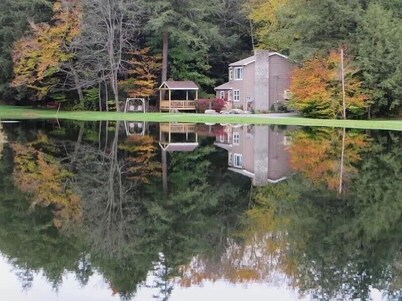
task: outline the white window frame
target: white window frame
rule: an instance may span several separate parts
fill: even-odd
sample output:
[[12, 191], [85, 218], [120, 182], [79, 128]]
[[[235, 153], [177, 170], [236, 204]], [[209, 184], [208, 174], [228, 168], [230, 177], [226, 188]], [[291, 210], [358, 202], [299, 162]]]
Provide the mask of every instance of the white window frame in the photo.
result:
[[243, 80], [243, 67], [236, 67], [234, 68], [234, 72], [233, 76], [234, 80]]
[[229, 90], [228, 92], [227, 101], [231, 102], [232, 100], [233, 102], [233, 90]]
[[220, 99], [225, 99], [225, 90], [224, 92], [223, 90], [219, 92], [219, 95]]
[[232, 140], [234, 145], [239, 145], [240, 143], [240, 133], [238, 132], [233, 132], [233, 140]]
[[240, 90], [233, 90], [233, 101], [236, 102], [240, 101]]
[[233, 68], [231, 67], [229, 67], [229, 80], [233, 80]]
[[290, 90], [284, 90], [283, 97], [286, 101], [287, 100], [292, 99], [292, 94]]
[[238, 154], [236, 153], [234, 154], [233, 155], [233, 166], [238, 168], [242, 168], [243, 167], [243, 163], [242, 154]]

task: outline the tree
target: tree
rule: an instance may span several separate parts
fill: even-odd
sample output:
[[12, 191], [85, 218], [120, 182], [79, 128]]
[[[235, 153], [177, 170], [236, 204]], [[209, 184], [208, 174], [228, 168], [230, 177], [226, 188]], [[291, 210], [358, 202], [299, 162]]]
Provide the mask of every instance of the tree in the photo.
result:
[[[362, 159], [360, 153], [370, 145], [366, 136], [362, 134], [351, 131], [345, 133], [340, 129], [322, 129], [309, 132], [305, 131], [297, 131], [292, 134], [292, 143], [289, 148], [290, 158], [290, 164], [293, 169], [299, 172], [308, 179], [318, 186], [323, 185], [328, 188], [335, 191], [340, 185], [341, 173], [341, 169], [343, 169], [342, 181], [341, 185], [345, 186], [357, 172], [356, 166]], [[343, 161], [342, 158], [342, 150], [343, 152]], [[344, 143], [341, 142], [344, 138]]]
[[1, 123], [0, 124], [0, 160], [2, 159], [2, 155], [5, 142], [6, 144], [7, 137], [3, 129], [3, 127]]
[[105, 79], [109, 82], [112, 89], [116, 110], [120, 111], [119, 98], [118, 78], [123, 69], [123, 55], [131, 49], [135, 48], [136, 41], [140, 30], [141, 18], [141, 10], [138, 1], [122, 0], [113, 1], [105, 0], [82, 0], [83, 12], [83, 32], [81, 38], [81, 56], [90, 60], [89, 69], [101, 79]]
[[9, 86], [13, 76], [12, 71], [12, 61], [11, 52], [13, 43], [23, 36], [28, 27], [28, 21], [37, 22], [47, 21], [50, 19], [52, 10], [52, 1], [42, 0], [22, 0], [18, 1], [6, 0], [0, 1], [0, 99], [9, 100], [16, 98]]
[[[293, 93], [292, 106], [308, 117], [331, 118], [335, 118], [342, 115], [342, 90], [340, 74], [341, 74], [339, 53], [332, 50], [326, 58], [318, 55], [313, 59], [305, 61], [301, 67], [295, 69], [292, 73], [291, 85], [290, 89]], [[357, 117], [362, 115], [365, 109], [367, 96], [363, 93], [360, 81], [356, 78], [354, 69], [346, 62], [345, 75], [345, 88], [346, 96], [345, 100], [347, 115]]]
[[73, 223], [80, 222], [82, 217], [82, 211], [80, 198], [67, 183], [72, 176], [68, 171], [64, 169], [56, 162], [55, 158], [35, 148], [35, 147], [46, 144], [50, 147], [48, 138], [43, 135], [38, 135], [37, 141], [27, 145], [16, 143], [12, 144], [12, 148], [15, 154], [14, 161], [13, 179], [14, 183], [21, 191], [32, 195], [31, 206], [34, 207], [38, 205], [40, 206], [53, 208], [54, 217], [53, 222], [56, 227], [62, 227], [69, 223]]
[[[284, 26], [281, 14], [290, 14], [289, 10], [293, 4], [290, 4], [288, 0], [248, 0], [248, 16], [253, 25], [253, 32], [251, 34], [256, 36], [256, 43], [259, 48], [267, 49], [273, 51], [280, 51], [288, 52], [289, 50], [289, 39], [290, 35], [283, 35]], [[278, 32], [282, 32], [279, 35]]]
[[[145, 1], [144, 6], [146, 9], [148, 18], [145, 29], [152, 37], [151, 42], [157, 46], [162, 39], [162, 70], [161, 81], [167, 81], [168, 75], [177, 80], [182, 79], [193, 80], [202, 85], [207, 86], [211, 86], [213, 81], [205, 75], [210, 68], [208, 61], [208, 54], [212, 43], [219, 34], [218, 28], [211, 20], [217, 1], [213, 0], [203, 1], [198, 1], [194, 0], [186, 1], [182, 0], [178, 1], [168, 0], [170, 1], [157, 0], [159, 1]], [[168, 72], [168, 54], [170, 58], [170, 72]]]
[[397, 17], [391, 10], [386, 10], [382, 4], [372, 3], [368, 8], [359, 27], [358, 34], [357, 61], [361, 70], [363, 81], [363, 87], [367, 89], [372, 101], [371, 109], [373, 114], [380, 115], [386, 115], [392, 113], [400, 113], [401, 108], [402, 90], [400, 83], [402, 80], [402, 71], [400, 67], [402, 63], [402, 54], [401, 56], [402, 42], [400, 38], [402, 32], [401, 17]]
[[127, 62], [128, 66], [127, 74], [128, 78], [124, 80], [119, 81], [120, 87], [124, 89], [128, 97], [148, 97], [153, 95], [154, 93], [157, 82], [157, 74], [160, 69], [160, 56], [152, 56], [149, 52], [151, 48], [145, 48], [143, 49], [129, 51], [129, 54], [132, 58]]
[[52, 25], [43, 23], [39, 24], [31, 23], [32, 36], [23, 38], [16, 42], [13, 49], [14, 77], [12, 84], [15, 87], [27, 87], [34, 90], [38, 99], [42, 99], [61, 85], [69, 77], [59, 78], [57, 76], [61, 70], [66, 69], [73, 75], [74, 86], [78, 93], [79, 98], [82, 103], [83, 95], [76, 72], [71, 62], [75, 59], [72, 50], [72, 46], [75, 39], [80, 33], [81, 27], [81, 13], [78, 1], [65, 2], [63, 1], [56, 1], [53, 6], [53, 12]]

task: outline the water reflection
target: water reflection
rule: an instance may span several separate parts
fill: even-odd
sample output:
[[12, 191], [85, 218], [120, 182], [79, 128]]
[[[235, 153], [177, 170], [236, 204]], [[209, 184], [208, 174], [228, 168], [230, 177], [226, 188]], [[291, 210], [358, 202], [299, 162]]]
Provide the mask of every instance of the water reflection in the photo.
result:
[[402, 173], [401, 136], [395, 132], [368, 132], [318, 128], [310, 129], [250, 126], [180, 124], [160, 124], [111, 122], [95, 123], [54, 123], [28, 121], [20, 124], [3, 124], [0, 130], [0, 155], [0, 251], [13, 267], [23, 289], [30, 292], [39, 270], [56, 291], [62, 287], [66, 273], [73, 274], [81, 286], [86, 287], [94, 277], [101, 275], [109, 292], [125, 300], [133, 299], [149, 289], [156, 300], [175, 299], [175, 289], [225, 282], [267, 285], [294, 290], [293, 299], [371, 299], [375, 290], [380, 290], [386, 300], [400, 298], [401, 280]]
[[253, 185], [260, 186], [270, 183], [276, 183], [286, 179], [291, 172], [288, 149], [290, 138], [287, 131], [266, 126], [256, 126], [252, 125], [242, 126], [225, 125], [222, 133], [216, 137], [215, 145], [228, 151], [228, 162], [229, 170], [242, 174], [251, 178], [253, 182]]

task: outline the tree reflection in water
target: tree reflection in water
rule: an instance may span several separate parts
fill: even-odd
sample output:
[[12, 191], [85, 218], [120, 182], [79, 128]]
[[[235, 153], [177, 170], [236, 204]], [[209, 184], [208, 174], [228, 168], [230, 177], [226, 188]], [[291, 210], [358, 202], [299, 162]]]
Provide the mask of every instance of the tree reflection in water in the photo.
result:
[[[401, 263], [402, 189], [398, 184], [402, 179], [401, 137], [397, 133], [348, 131], [323, 129], [291, 132], [290, 161], [295, 173], [282, 182], [253, 188], [250, 209], [250, 180], [226, 169], [227, 153], [212, 146], [211, 138], [201, 138], [199, 148], [187, 153], [176, 152], [168, 154], [169, 196], [163, 197], [160, 157], [156, 139], [151, 135], [139, 137], [126, 137], [119, 122], [101, 126], [101, 140], [97, 139], [99, 132], [96, 124], [69, 124], [63, 129], [43, 130], [41, 140], [34, 129], [4, 130], [12, 144], [4, 147], [0, 167], [0, 246], [2, 254], [12, 262], [24, 288], [29, 289], [35, 274], [40, 270], [56, 290], [60, 287], [65, 271], [73, 272], [83, 287], [95, 271], [101, 273], [113, 292], [129, 301], [151, 272], [155, 281], [151, 286], [158, 291], [154, 298], [167, 301], [175, 285], [190, 286], [208, 280], [226, 279], [231, 282], [271, 282], [296, 288], [302, 295], [309, 294], [318, 299], [368, 299], [371, 288], [377, 288], [393, 298], [399, 297], [402, 283]], [[82, 215], [80, 219], [65, 218], [62, 223], [54, 223], [55, 214], [61, 206], [49, 203], [31, 208], [38, 192], [21, 189], [15, 175], [22, 153], [15, 150], [29, 147], [45, 158], [49, 168], [67, 176], [55, 175], [49, 183], [78, 196]], [[37, 169], [39, 160], [32, 160], [31, 168], [24, 171], [24, 178], [37, 179], [46, 174], [43, 169]], [[342, 158], [343, 158], [342, 194], [338, 191]]]

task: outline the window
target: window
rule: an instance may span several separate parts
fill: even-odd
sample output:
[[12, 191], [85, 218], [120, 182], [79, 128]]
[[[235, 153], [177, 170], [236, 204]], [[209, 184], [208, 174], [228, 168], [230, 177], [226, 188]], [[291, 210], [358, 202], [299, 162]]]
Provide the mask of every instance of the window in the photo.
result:
[[233, 93], [233, 101], [240, 101], [240, 90], [234, 90]]
[[233, 78], [233, 69], [231, 66], [229, 69], [229, 80], [232, 80]]
[[234, 154], [230, 153], [228, 155], [228, 165], [230, 165], [230, 167], [233, 163], [233, 155]]
[[225, 91], [220, 91], [219, 95], [220, 99], [225, 99]]
[[233, 144], [235, 145], [239, 145], [240, 143], [240, 133], [236, 132], [234, 132], [233, 135]]
[[287, 100], [291, 99], [292, 98], [292, 94], [290, 90], [285, 90], [283, 96], [284, 99]]
[[224, 134], [220, 134], [219, 140], [222, 144], [225, 140], [225, 138]]
[[243, 67], [235, 67], [234, 70], [234, 79], [237, 80], [242, 80], [243, 78]]
[[234, 154], [233, 159], [234, 167], [242, 168], [242, 154]]

